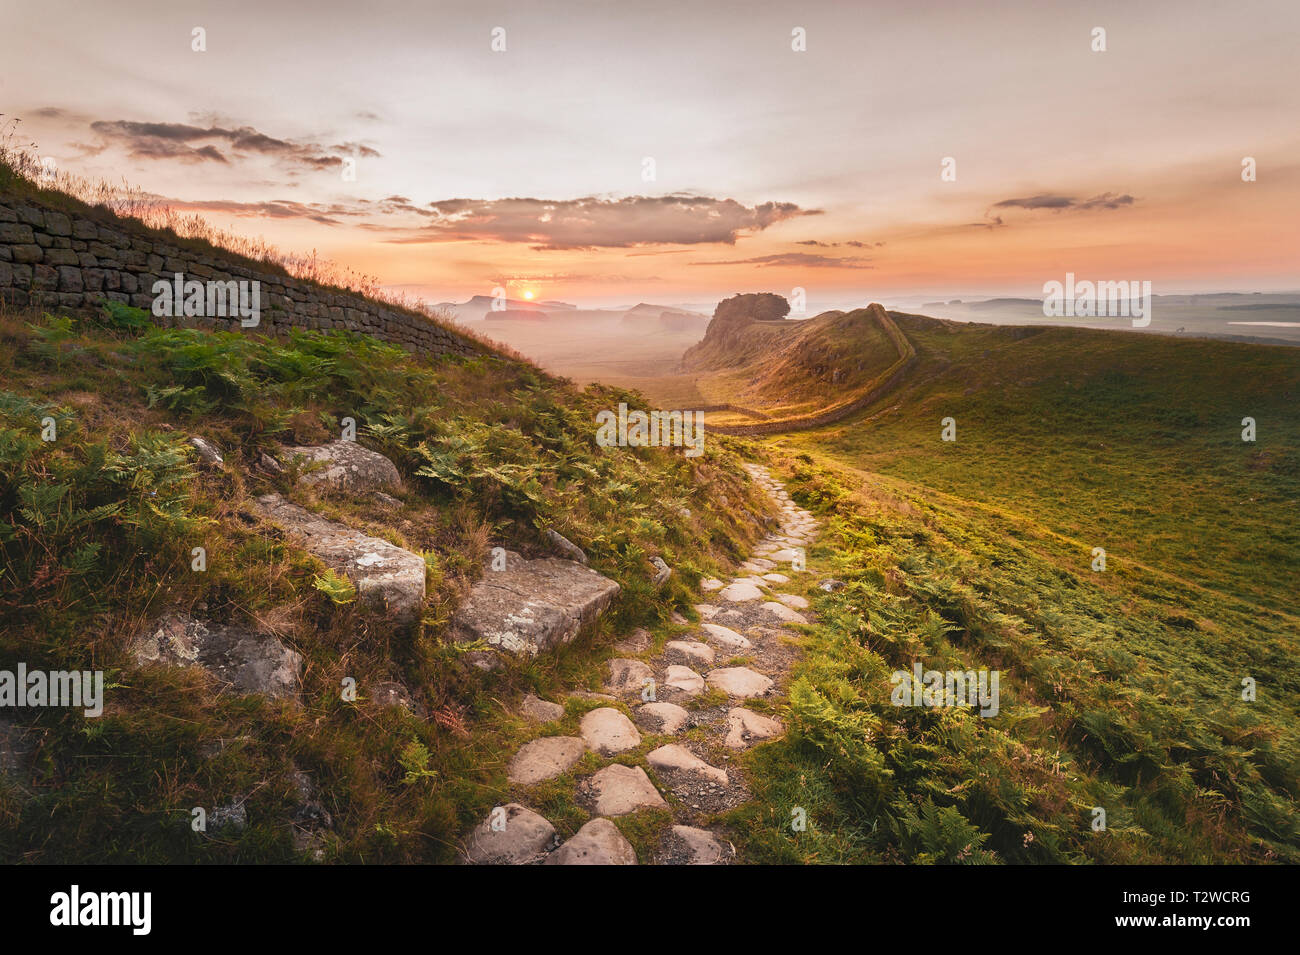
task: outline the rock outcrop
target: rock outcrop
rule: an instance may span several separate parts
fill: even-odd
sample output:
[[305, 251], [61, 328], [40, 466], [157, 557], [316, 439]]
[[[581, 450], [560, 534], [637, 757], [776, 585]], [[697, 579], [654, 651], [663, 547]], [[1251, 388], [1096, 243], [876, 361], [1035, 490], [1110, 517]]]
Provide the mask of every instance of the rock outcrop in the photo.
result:
[[338, 440], [325, 445], [288, 447], [284, 449], [284, 461], [300, 459], [299, 463], [305, 465], [321, 465], [315, 468], [307, 467], [298, 482], [305, 485], [323, 484], [338, 490], [359, 491], [378, 489], [396, 489], [401, 487], [401, 475], [390, 459], [353, 441]]
[[425, 563], [421, 556], [343, 525], [325, 519], [287, 501], [274, 493], [257, 498], [257, 510], [267, 519], [283, 527], [291, 539], [353, 583], [360, 602], [371, 609], [386, 614], [394, 624], [414, 624], [420, 617], [425, 595]]
[[220, 681], [243, 693], [261, 693], [274, 698], [293, 697], [297, 692], [303, 663], [301, 655], [286, 646], [273, 636], [240, 627], [208, 623], [181, 613], [170, 613], [163, 616], [133, 644], [132, 653], [138, 665], [159, 664], [183, 667], [199, 666]]
[[554, 558], [528, 559], [507, 551], [504, 570], [493, 570], [490, 564], [452, 620], [451, 629], [455, 638], [463, 643], [481, 640], [490, 646], [515, 654], [533, 656], [571, 641], [586, 627], [592, 624], [621, 590], [616, 582], [577, 562]]

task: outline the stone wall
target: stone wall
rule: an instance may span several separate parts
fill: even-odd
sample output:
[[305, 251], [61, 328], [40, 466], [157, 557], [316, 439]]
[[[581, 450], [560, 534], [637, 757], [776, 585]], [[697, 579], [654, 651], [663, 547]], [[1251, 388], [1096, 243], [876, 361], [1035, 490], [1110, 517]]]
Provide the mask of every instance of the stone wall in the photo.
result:
[[[368, 334], [422, 353], [468, 355], [485, 353], [487, 348], [414, 312], [387, 306], [356, 294], [326, 288], [279, 274], [267, 267], [221, 251], [197, 251], [140, 224], [91, 209], [81, 214], [60, 211], [26, 197], [0, 195], [0, 300], [19, 307], [33, 306], [72, 312], [97, 311], [101, 300], [110, 299], [151, 311], [155, 281], [171, 282], [176, 272], [187, 280], [260, 281], [260, 323], [249, 331], [272, 334], [292, 328], [349, 330]], [[239, 317], [154, 318], [160, 324], [188, 324], [207, 329], [241, 330]]]

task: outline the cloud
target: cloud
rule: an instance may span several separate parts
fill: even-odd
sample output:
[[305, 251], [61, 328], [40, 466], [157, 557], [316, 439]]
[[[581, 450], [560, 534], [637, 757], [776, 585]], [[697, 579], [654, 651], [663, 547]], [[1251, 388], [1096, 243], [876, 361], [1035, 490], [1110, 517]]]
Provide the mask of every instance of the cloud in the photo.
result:
[[157, 160], [175, 160], [194, 163], [209, 162], [228, 164], [231, 157], [238, 159], [251, 155], [262, 155], [293, 166], [314, 169], [324, 169], [338, 165], [343, 154], [373, 157], [381, 155], [373, 148], [354, 142], [346, 142], [323, 148], [320, 144], [275, 138], [249, 126], [228, 127], [214, 124], [205, 125], [159, 122], [139, 122], [124, 120], [101, 120], [90, 123], [91, 129], [105, 141], [124, 147], [130, 157]]
[[680, 194], [656, 197], [633, 196], [616, 199], [589, 197], [567, 200], [512, 198], [490, 200], [458, 198], [431, 202], [417, 211], [430, 221], [408, 229], [387, 229], [391, 235], [383, 241], [402, 245], [467, 240], [483, 240], [529, 244], [539, 250], [575, 250], [599, 248], [625, 248], [647, 245], [734, 244], [739, 235], [758, 232], [787, 219], [820, 214], [820, 210], [805, 210], [790, 202], [769, 202], [748, 206], [733, 200]]
[[1070, 196], [1047, 193], [1028, 197], [1005, 199], [993, 204], [992, 208], [1018, 208], [1030, 210], [1047, 209], [1059, 210], [1064, 209], [1088, 210], [1095, 209], [1116, 209], [1133, 204], [1136, 200], [1132, 195], [1106, 192], [1085, 200], [1080, 200]]
[[787, 252], [736, 260], [727, 260], [690, 263], [694, 265], [712, 266], [735, 265], [753, 265], [759, 267], [841, 268], [860, 269], [870, 269], [869, 260], [861, 257], [840, 257], [798, 252]]

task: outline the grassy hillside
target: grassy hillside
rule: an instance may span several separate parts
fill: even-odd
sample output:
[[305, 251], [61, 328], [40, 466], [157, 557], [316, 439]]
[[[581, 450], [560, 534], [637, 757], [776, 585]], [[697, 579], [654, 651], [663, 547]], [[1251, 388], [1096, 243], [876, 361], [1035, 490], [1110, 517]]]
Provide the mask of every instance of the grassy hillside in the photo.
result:
[[[1296, 669], [1300, 616], [1262, 609], [1236, 594], [1199, 587], [1179, 575], [1121, 559], [1103, 574], [1091, 573], [1076, 544], [1022, 513], [982, 505], [911, 483], [801, 454], [785, 461], [795, 499], [825, 514], [830, 522], [811, 559], [846, 585], [814, 602], [822, 621], [809, 637], [790, 695], [790, 735], [748, 756], [759, 799], [730, 820], [751, 860], [774, 862], [1044, 863], [1300, 862], [1300, 682]], [[891, 703], [891, 672], [911, 669], [916, 660], [929, 670], [997, 669], [1001, 675], [1001, 711], [988, 719], [959, 708], [896, 707]], [[789, 821], [793, 806], [807, 812], [808, 830], [793, 833]], [[1242, 679], [1257, 680], [1257, 701], [1241, 699]], [[1106, 812], [1105, 831], [1092, 829], [1098, 807]]]
[[758, 417], [781, 419], [814, 414], [850, 401], [876, 383], [901, 357], [886, 313], [878, 306], [846, 312], [827, 312], [805, 321], [743, 321], [715, 319], [704, 339], [682, 355], [683, 378], [689, 379], [708, 405], [734, 405], [757, 414], [715, 412], [709, 419], [719, 425], [744, 423]]
[[[608, 630], [663, 621], [674, 608], [688, 608], [701, 575], [720, 572], [758, 532], [740, 513], [769, 507], [748, 485], [735, 457], [713, 442], [698, 460], [659, 449], [602, 450], [595, 445], [594, 413], [636, 396], [597, 387], [577, 392], [521, 361], [490, 355], [470, 360], [420, 358], [361, 335], [301, 333], [286, 340], [150, 326], [142, 312], [117, 307], [97, 321], [28, 313], [0, 316], [0, 669], [106, 669], [106, 710], [97, 720], [58, 708], [20, 713], [37, 767], [29, 786], [0, 773], [0, 844], [5, 861], [286, 861], [300, 857], [290, 839], [295, 770], [311, 773], [334, 821], [324, 857], [351, 862], [449, 860], [455, 839], [493, 806], [503, 778], [503, 707], [527, 687], [543, 693], [582, 674]], [[544, 529], [554, 527], [587, 550], [593, 567], [620, 582], [624, 595], [601, 627], [560, 655], [486, 677], [444, 639], [445, 623], [494, 544], [542, 554]], [[422, 624], [408, 634], [366, 614], [332, 586], [321, 565], [251, 514], [248, 501], [271, 490], [426, 557], [428, 593]], [[170, 607], [274, 633], [307, 658], [301, 705], [221, 693], [196, 670], [134, 669], [126, 651], [132, 638]], [[264, 450], [336, 438], [342, 417], [356, 418], [360, 442], [393, 458], [406, 480], [397, 506], [297, 485], [293, 471], [276, 475], [259, 465]], [[190, 829], [190, 808], [222, 805], [245, 799], [250, 825], [239, 835], [200, 839]], [[404, 683], [422, 714], [340, 699], [345, 676], [366, 688], [386, 679]], [[225, 450], [224, 470], [200, 469], [186, 438], [200, 434]], [[661, 554], [676, 571], [664, 592], [651, 586], [648, 554]], [[208, 570], [191, 572], [190, 551], [206, 547]], [[57, 441], [40, 439], [46, 417], [57, 422]]]
[[[1300, 566], [1300, 379], [1300, 350], [1279, 346], [1147, 337], [1119, 332], [964, 325], [898, 315], [898, 323], [918, 350], [919, 363], [900, 388], [853, 421], [789, 436], [790, 447], [820, 452], [850, 464], [1023, 515], [1071, 541], [1078, 555], [1071, 566], [1088, 567], [1092, 547], [1104, 547], [1112, 567], [1136, 564], [1268, 609], [1290, 609]], [[941, 419], [956, 420], [957, 442], [940, 441]], [[1257, 442], [1242, 442], [1242, 418], [1257, 421]]]

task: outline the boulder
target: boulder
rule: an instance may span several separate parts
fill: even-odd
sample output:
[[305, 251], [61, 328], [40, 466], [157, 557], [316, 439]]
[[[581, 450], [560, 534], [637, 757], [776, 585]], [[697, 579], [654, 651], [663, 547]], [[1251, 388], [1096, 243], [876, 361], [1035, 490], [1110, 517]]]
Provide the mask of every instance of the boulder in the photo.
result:
[[275, 698], [293, 697], [297, 693], [303, 662], [301, 655], [286, 646], [275, 637], [246, 628], [204, 622], [182, 613], [168, 613], [155, 622], [133, 645], [131, 651], [137, 665], [158, 664], [182, 667], [199, 666], [219, 681], [243, 693], [260, 693]]
[[783, 729], [777, 720], [766, 717], [741, 707], [734, 707], [727, 713], [728, 731], [724, 743], [730, 749], [744, 749], [756, 742], [778, 736]]
[[726, 787], [729, 781], [725, 771], [710, 765], [679, 744], [671, 743], [660, 747], [647, 754], [646, 760], [657, 775], [675, 789]]
[[633, 847], [622, 835], [614, 824], [607, 819], [598, 818], [589, 821], [545, 860], [545, 865], [636, 865], [637, 859]]
[[604, 756], [611, 756], [632, 748], [640, 744], [641, 738], [633, 723], [620, 711], [611, 707], [602, 707], [585, 713], [580, 723], [580, 732], [588, 747]]
[[507, 767], [507, 779], [514, 785], [533, 785], [559, 776], [577, 763], [587, 749], [583, 739], [572, 737], [544, 737], [525, 744], [516, 754]]
[[519, 713], [527, 719], [534, 722], [550, 722], [561, 718], [564, 713], [564, 707], [560, 704], [543, 700], [532, 694], [528, 694], [523, 699], [519, 708]]
[[728, 848], [712, 833], [707, 830], [683, 825], [673, 825], [668, 838], [670, 857], [681, 864], [698, 865], [711, 865], [722, 864], [729, 854]]
[[338, 440], [326, 445], [289, 447], [284, 449], [284, 457], [288, 460], [301, 459], [300, 465], [321, 465], [314, 468], [304, 468], [306, 472], [299, 477], [299, 484], [310, 485], [323, 484], [335, 489], [351, 491], [375, 489], [395, 489], [401, 486], [400, 474], [392, 461], [383, 455], [365, 448], [354, 441]]
[[202, 462], [215, 468], [221, 468], [224, 464], [224, 460], [219, 450], [214, 444], [199, 436], [191, 436], [187, 441], [195, 450], [197, 455]]
[[653, 681], [654, 674], [650, 666], [642, 661], [623, 658], [616, 658], [610, 661], [610, 680], [605, 689], [610, 693], [617, 695], [639, 695], [647, 684]]
[[726, 586], [718, 593], [722, 599], [732, 602], [745, 602], [762, 599], [763, 595], [761, 590], [753, 584], [746, 581], [737, 581]]
[[752, 642], [733, 629], [717, 624], [706, 623], [701, 625], [701, 629], [705, 632], [707, 640], [728, 652], [735, 652], [747, 650], [752, 648]]
[[637, 708], [634, 713], [636, 721], [646, 732], [667, 735], [675, 734], [688, 724], [689, 718], [688, 711], [673, 703], [658, 701], [645, 704]]
[[721, 690], [730, 696], [744, 698], [762, 696], [771, 690], [773, 683], [771, 679], [746, 667], [734, 667], [714, 670], [708, 674], [707, 681], [709, 686]]
[[672, 573], [672, 571], [668, 564], [661, 558], [657, 556], [651, 556], [650, 561], [655, 570], [655, 573], [652, 580], [652, 584], [657, 587], [663, 585], [668, 580]]
[[584, 551], [554, 529], [547, 529], [546, 534], [547, 539], [552, 543], [561, 554], [568, 558], [584, 565], [588, 564], [588, 557]]
[[464, 852], [464, 859], [469, 865], [522, 865], [540, 861], [556, 839], [555, 829], [545, 818], [517, 803], [510, 803], [492, 812], [485, 821], [476, 828], [468, 840]]
[[766, 601], [761, 606], [765, 610], [785, 623], [796, 624], [808, 624], [807, 620], [804, 616], [783, 603], [775, 601]]
[[595, 811], [598, 815], [609, 816], [625, 815], [645, 808], [666, 808], [667, 804], [655, 788], [642, 768], [611, 764], [595, 774], [590, 781], [591, 791], [594, 797]]
[[275, 493], [257, 498], [257, 507], [262, 516], [284, 528], [291, 540], [349, 579], [356, 589], [359, 601], [370, 609], [385, 613], [395, 624], [408, 625], [419, 621], [425, 597], [425, 562], [421, 556], [338, 523], [327, 520], [285, 500]]
[[705, 681], [698, 673], [688, 667], [677, 665], [667, 666], [664, 682], [665, 687], [675, 689], [692, 696], [702, 693], [705, 687]]
[[452, 619], [451, 630], [455, 639], [464, 642], [479, 640], [505, 651], [526, 656], [533, 656], [571, 641], [587, 626], [593, 623], [620, 591], [618, 584], [591, 569], [573, 561], [551, 558], [528, 560], [513, 552], [507, 552], [504, 570], [491, 570], [491, 563]]
[[664, 649], [665, 659], [689, 666], [709, 667], [714, 663], [715, 653], [713, 649], [706, 644], [698, 641], [682, 641], [674, 640], [665, 644]]

